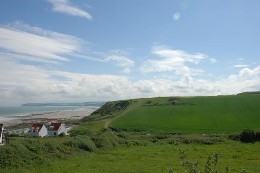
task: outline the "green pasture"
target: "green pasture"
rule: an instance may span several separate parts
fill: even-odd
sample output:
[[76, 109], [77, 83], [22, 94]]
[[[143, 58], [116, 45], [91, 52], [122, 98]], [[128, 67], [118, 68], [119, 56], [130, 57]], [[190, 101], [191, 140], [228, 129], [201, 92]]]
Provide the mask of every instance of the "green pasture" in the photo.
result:
[[114, 128], [141, 130], [144, 130], [161, 132], [192, 133], [230, 133], [239, 132], [246, 128], [248, 128], [256, 130], [260, 128], [260, 95], [237, 95], [233, 96], [222, 96], [200, 97], [182, 97], [174, 103], [170, 102], [168, 98], [161, 98], [141, 99], [135, 100], [132, 106], [119, 117], [112, 121], [113, 122], [109, 125]]
[[260, 161], [259, 151], [260, 153], [260, 143], [250, 144], [244, 144], [237, 142], [229, 142], [229, 143], [213, 145], [187, 144], [189, 145], [182, 144], [178, 146], [165, 144], [161, 145], [134, 146], [130, 147], [121, 147], [111, 150], [107, 150], [90, 153], [84, 153], [71, 156], [58, 160], [54, 160], [47, 165], [30, 166], [22, 168], [17, 168], [5, 169], [1, 171], [10, 173], [14, 172], [27, 173], [41, 173], [48, 172], [57, 173], [61, 172], [68, 173], [72, 172], [85, 173], [112, 173], [116, 172], [125, 173], [168, 173], [170, 169], [176, 172], [185, 172], [185, 170], [180, 163], [181, 162], [178, 147], [182, 148], [187, 154], [189, 159], [194, 162], [198, 162], [199, 169], [203, 170], [206, 163], [207, 157], [213, 153], [218, 152], [219, 154], [219, 160], [218, 169], [225, 173], [228, 167], [229, 172], [235, 172], [240, 173], [243, 169], [247, 172], [255, 173], [260, 171], [259, 165]]

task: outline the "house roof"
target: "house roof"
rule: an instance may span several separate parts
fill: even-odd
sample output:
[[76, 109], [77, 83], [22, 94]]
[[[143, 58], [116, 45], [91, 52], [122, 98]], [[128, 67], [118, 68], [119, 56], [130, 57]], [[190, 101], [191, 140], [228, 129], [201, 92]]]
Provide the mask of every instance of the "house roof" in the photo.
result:
[[39, 132], [43, 126], [43, 124], [33, 124], [31, 128], [32, 130], [37, 129]]
[[49, 130], [52, 131], [58, 131], [62, 123], [51, 123], [49, 127]]

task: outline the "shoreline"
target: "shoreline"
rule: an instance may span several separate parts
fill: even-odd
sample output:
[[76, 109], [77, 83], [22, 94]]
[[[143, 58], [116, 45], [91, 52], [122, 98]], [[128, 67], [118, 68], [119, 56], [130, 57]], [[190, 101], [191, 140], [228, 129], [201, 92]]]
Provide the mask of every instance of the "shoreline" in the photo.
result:
[[39, 113], [35, 113], [23, 116], [4, 117], [0, 117], [0, 123], [4, 124], [4, 127], [7, 129], [17, 126], [29, 125], [30, 124], [37, 123], [41, 123], [49, 121], [59, 121], [63, 122], [76, 121], [86, 116], [88, 116], [93, 112], [99, 108], [93, 107], [93, 108], [85, 109], [74, 110], [56, 111], [45, 112]]

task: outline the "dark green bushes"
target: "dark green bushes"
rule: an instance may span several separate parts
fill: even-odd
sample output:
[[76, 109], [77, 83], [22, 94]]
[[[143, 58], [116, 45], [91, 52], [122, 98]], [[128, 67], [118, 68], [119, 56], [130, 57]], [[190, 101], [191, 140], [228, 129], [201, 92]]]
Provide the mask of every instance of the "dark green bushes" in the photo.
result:
[[36, 163], [45, 160], [37, 155], [37, 154], [30, 151], [23, 145], [21, 144], [15, 144], [17, 145], [4, 146], [0, 151], [0, 168], [11, 167], [15, 167], [24, 166], [28, 164], [33, 164], [34, 161]]
[[65, 145], [66, 145], [73, 148], [81, 149], [87, 151], [94, 151], [96, 148], [96, 146], [93, 140], [92, 140], [87, 136], [79, 136], [72, 138], [72, 139], [65, 143]]
[[255, 135], [256, 141], [260, 141], [260, 131], [259, 131], [255, 133]]
[[96, 136], [94, 139], [95, 143], [98, 148], [113, 148], [119, 145], [119, 140], [118, 136], [114, 134], [115, 133], [109, 130], [108, 130], [106, 131], [100, 135]]
[[251, 142], [255, 142], [256, 140], [256, 136], [254, 131], [249, 129], [245, 129], [241, 132], [240, 137], [240, 141], [248, 143]]
[[20, 167], [33, 164], [35, 165], [45, 163], [47, 160], [55, 158], [64, 158], [67, 154], [71, 154], [73, 150], [72, 149], [65, 146], [54, 140], [43, 141], [41, 138], [37, 139], [38, 138], [32, 138], [34, 139], [30, 139], [20, 140], [19, 142], [8, 145], [1, 147], [0, 152], [0, 168], [13, 167]]
[[227, 137], [232, 140], [239, 141], [246, 143], [252, 143], [258, 141], [260, 141], [260, 131], [254, 132], [253, 130], [249, 129], [245, 129], [239, 134], [232, 134]]

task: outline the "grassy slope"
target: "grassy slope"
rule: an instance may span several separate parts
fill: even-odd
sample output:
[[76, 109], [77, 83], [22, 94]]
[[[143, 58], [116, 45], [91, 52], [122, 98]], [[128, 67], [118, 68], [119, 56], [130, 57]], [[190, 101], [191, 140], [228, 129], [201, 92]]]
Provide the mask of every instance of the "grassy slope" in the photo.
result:
[[[32, 166], [28, 168], [18, 169], [8, 169], [1, 171], [10, 173], [13, 172], [28, 173], [32, 172], [39, 173], [47, 172], [46, 171], [55, 173], [61, 172], [68, 173], [72, 172], [97, 173], [112, 173], [116, 172], [125, 173], [151, 173], [149, 172], [158, 173], [167, 173], [169, 169], [173, 169], [176, 172], [185, 172], [183, 167], [180, 164], [180, 160], [179, 153], [175, 145], [168, 145], [154, 145], [142, 146], [122, 147], [112, 150], [108, 150], [91, 153], [72, 156], [65, 160], [58, 160], [54, 161], [48, 165], [40, 166]], [[221, 172], [225, 172], [225, 167], [229, 165], [229, 172], [241, 172], [241, 169], [245, 169], [249, 172], [255, 173], [260, 171], [259, 165], [260, 159], [259, 153], [260, 151], [260, 143], [250, 144], [243, 144], [236, 142], [229, 142], [229, 143], [214, 145], [205, 145], [191, 144], [187, 145], [181, 144], [180, 147], [184, 149], [188, 155], [189, 159], [193, 161], [198, 161], [200, 167], [204, 166], [206, 162], [207, 156], [215, 152], [220, 153], [220, 164], [219, 164]]]
[[[111, 127], [129, 129], [137, 129], [155, 131], [164, 132], [197, 133], [224, 133], [239, 132], [246, 128], [256, 129], [260, 128], [260, 106], [259, 108], [260, 95], [240, 95], [238, 96], [227, 96], [205, 97], [191, 97], [181, 98], [181, 101], [174, 105], [164, 105], [168, 103], [168, 98], [139, 99], [131, 109], [124, 115], [116, 119], [111, 123]], [[153, 106], [144, 106], [148, 100], [152, 101]], [[160, 105], [153, 105], [154, 103], [158, 103]]]

